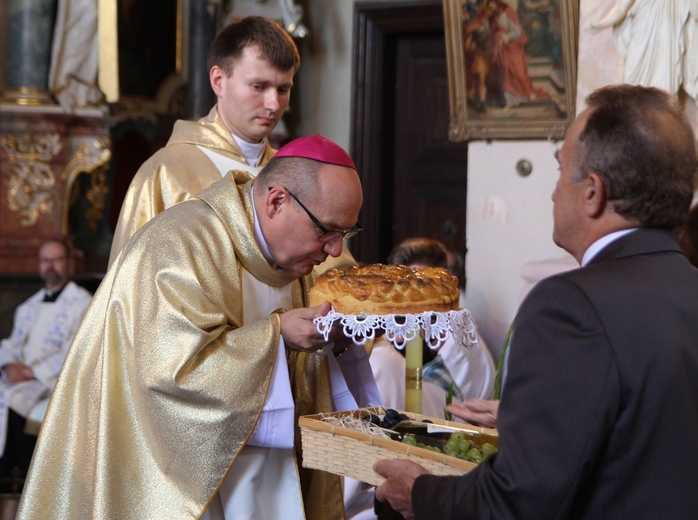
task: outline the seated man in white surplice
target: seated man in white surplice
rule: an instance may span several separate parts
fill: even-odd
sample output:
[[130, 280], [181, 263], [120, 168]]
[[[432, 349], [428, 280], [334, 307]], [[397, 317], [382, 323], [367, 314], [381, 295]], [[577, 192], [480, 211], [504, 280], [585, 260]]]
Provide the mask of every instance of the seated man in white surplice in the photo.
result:
[[25, 478], [36, 442], [36, 436], [25, 432], [27, 422], [35, 408], [39, 408], [50, 396], [73, 338], [92, 297], [90, 293], [69, 280], [70, 248], [64, 241], [51, 239], [43, 243], [39, 249], [38, 259], [40, 276], [44, 282], [44, 287], [19, 306], [16, 310], [12, 332], [9, 338], [2, 340], [0, 347], [0, 452], [0, 489], [4, 492], [11, 492], [10, 477]]

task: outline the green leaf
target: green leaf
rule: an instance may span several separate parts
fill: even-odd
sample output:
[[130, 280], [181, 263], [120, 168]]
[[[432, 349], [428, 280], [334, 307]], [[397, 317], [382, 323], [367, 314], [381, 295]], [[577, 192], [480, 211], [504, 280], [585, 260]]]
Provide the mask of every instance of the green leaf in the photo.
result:
[[[455, 386], [454, 382], [450, 382], [448, 387], [446, 397], [446, 405], [450, 405], [452, 402]], [[444, 416], [445, 420], [450, 421], [452, 420], [452, 414], [444, 409]]]

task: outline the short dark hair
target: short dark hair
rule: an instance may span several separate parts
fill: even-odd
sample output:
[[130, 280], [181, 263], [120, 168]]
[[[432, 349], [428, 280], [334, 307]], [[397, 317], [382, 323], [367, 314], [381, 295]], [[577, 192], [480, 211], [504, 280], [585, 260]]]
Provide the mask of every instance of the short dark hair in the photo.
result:
[[219, 66], [229, 77], [232, 73], [235, 61], [241, 56], [244, 49], [249, 46], [256, 45], [261, 49], [262, 53], [277, 70], [286, 71], [293, 69], [294, 73], [300, 65], [300, 57], [295, 43], [291, 37], [277, 22], [258, 16], [250, 16], [234, 21], [221, 30], [215, 38], [210, 47], [207, 61], [208, 71], [214, 66]]
[[291, 190], [302, 200], [314, 200], [318, 190], [317, 174], [324, 163], [307, 158], [285, 156], [283, 157], [273, 157], [259, 173], [255, 181], [255, 186], [259, 187], [261, 191], [266, 192], [270, 187], [281, 185]]
[[694, 134], [676, 99], [658, 88], [626, 85], [617, 85], [598, 89], [588, 96], [587, 101], [590, 111], [586, 124], [579, 136], [574, 159], [575, 167], [572, 180], [581, 180], [593, 172], [599, 175], [607, 190], [608, 198], [616, 213], [627, 219], [638, 221], [641, 226], [672, 229], [682, 224], [692, 200], [697, 161]]
[[387, 258], [389, 264], [407, 265], [420, 264], [431, 267], [440, 267], [448, 269], [448, 250], [440, 241], [423, 237], [416, 237], [406, 239], [392, 249]]

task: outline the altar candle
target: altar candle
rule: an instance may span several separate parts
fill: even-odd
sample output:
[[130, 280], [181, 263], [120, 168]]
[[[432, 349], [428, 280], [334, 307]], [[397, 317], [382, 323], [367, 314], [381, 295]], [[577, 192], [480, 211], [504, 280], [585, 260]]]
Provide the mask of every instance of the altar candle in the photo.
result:
[[417, 337], [407, 343], [405, 356], [406, 362], [406, 376], [405, 411], [421, 414], [422, 408], [422, 373], [423, 355], [422, 338], [418, 334]]

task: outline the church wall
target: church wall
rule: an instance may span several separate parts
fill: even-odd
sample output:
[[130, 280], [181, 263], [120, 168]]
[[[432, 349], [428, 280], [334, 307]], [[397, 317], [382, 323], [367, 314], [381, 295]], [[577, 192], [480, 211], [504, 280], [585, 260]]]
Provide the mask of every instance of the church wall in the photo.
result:
[[302, 113], [299, 134], [319, 133], [348, 148], [350, 139], [351, 119], [352, 53], [352, 41], [354, 0], [308, 0], [304, 3], [305, 9], [305, 20], [313, 34], [305, 41], [301, 42], [303, 61], [298, 77], [297, 89], [294, 88], [293, 96], [301, 108]]
[[[468, 280], [466, 306], [473, 312], [485, 339], [496, 355], [523, 296], [536, 280], [546, 275], [577, 266], [571, 256], [554, 245], [551, 238], [553, 224], [551, 196], [558, 174], [553, 154], [559, 143], [536, 141], [491, 142], [473, 141], [469, 148], [467, 217], [468, 254], [466, 261]], [[320, 132], [348, 148], [350, 134], [353, 0], [308, 0], [304, 3], [309, 29], [315, 33], [308, 41], [298, 90], [293, 93], [299, 97], [301, 109], [301, 133]], [[588, 30], [589, 23], [609, 10], [616, 0], [582, 0], [580, 8], [580, 46], [578, 76], [578, 110], [582, 110], [584, 97], [595, 88], [622, 81], [622, 63], [614, 45], [611, 29], [593, 33]], [[517, 175], [513, 166], [523, 157], [533, 164], [533, 173], [525, 179]], [[693, 102], [686, 108], [690, 118], [696, 119]]]

